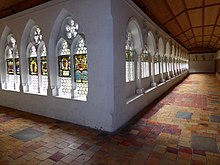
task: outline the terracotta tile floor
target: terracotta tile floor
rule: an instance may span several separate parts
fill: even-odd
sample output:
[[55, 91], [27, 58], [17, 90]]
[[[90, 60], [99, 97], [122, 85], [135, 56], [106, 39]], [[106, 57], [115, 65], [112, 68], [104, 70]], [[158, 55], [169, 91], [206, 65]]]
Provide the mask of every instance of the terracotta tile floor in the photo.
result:
[[[220, 112], [220, 83], [215, 77], [215, 75], [193, 74], [186, 79], [172, 90], [169, 94], [152, 107], [147, 109], [145, 114], [139, 120], [115, 134], [107, 134], [87, 128], [81, 127], [76, 125], [22, 112], [7, 108], [0, 107], [0, 165], [4, 165], [13, 164], [17, 165], [22, 164], [32, 165], [37, 164], [45, 165], [56, 164], [63, 165], [67, 164], [80, 165], [84, 164], [89, 165], [106, 165], [110, 164], [115, 165], [140, 165], [144, 164], [155, 165], [168, 165], [175, 164], [179, 165], [196, 164], [200, 165], [204, 164], [211, 165], [220, 164], [220, 124], [219, 120]], [[31, 136], [30, 131], [37, 135]], [[15, 135], [19, 135], [17, 139]]]

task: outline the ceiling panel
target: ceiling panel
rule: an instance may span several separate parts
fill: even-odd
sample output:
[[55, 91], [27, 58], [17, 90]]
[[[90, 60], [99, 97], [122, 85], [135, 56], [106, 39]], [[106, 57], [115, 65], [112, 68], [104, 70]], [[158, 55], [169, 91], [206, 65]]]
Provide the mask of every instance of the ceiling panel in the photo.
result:
[[173, 20], [169, 22], [165, 25], [164, 26], [168, 29], [169, 29], [170, 32], [175, 36], [179, 35], [181, 32], [182, 31], [178, 24], [176, 20]]
[[211, 40], [210, 39], [210, 36], [204, 36], [203, 40], [204, 38], [204, 42], [207, 41]]
[[197, 42], [201, 42], [202, 41], [202, 37], [195, 37], [195, 38]]
[[214, 36], [213, 35], [211, 39], [213, 43], [214, 42], [217, 42], [219, 38], [218, 38]]
[[[165, 7], [163, 7], [167, 5], [166, 4], [164, 0], [157, 0], [157, 3], [155, 3], [155, 0], [145, 0], [141, 2], [143, 3], [141, 7], [144, 8], [144, 9], [148, 14], [152, 15], [159, 21], [163, 23], [167, 22], [168, 21], [173, 18], [172, 15], [172, 13]], [[157, 12], [160, 11], [160, 13]], [[139, 1], [141, 0], [136, 0]]]
[[191, 44], [196, 43], [195, 39], [193, 38], [192, 37], [189, 41]]
[[181, 42], [186, 42], [184, 41], [188, 40], [185, 35], [186, 34], [182, 34], [177, 37], [176, 38], [177, 40]]
[[189, 39], [194, 37], [192, 30], [191, 29], [186, 32], [185, 33], [185, 34], [187, 37]]
[[220, 36], [220, 27], [216, 26], [214, 30], [213, 34], [218, 36], [219, 34]]
[[219, 8], [220, 6], [218, 5], [216, 6], [207, 7], [205, 8], [204, 21], [204, 25], [214, 25], [218, 16]]
[[203, 28], [201, 27], [197, 28], [193, 28], [194, 35], [197, 36], [201, 36], [203, 34], [203, 30], [202, 32]]
[[185, 0], [185, 2], [187, 9], [198, 7], [202, 7], [203, 3], [203, 0]]
[[213, 30], [214, 26], [208, 26], [204, 27], [204, 35], [211, 35]]
[[167, 0], [167, 2], [172, 11], [175, 16], [179, 14], [185, 10], [185, 8], [183, 4], [184, 2], [183, 1], [175, 0]]
[[176, 18], [180, 25], [183, 31], [185, 31], [191, 27], [189, 20], [187, 16], [187, 13], [185, 12], [181, 14], [176, 17]]
[[204, 1], [205, 5], [213, 5], [220, 4], [220, 1], [216, 0], [206, 0]]
[[203, 12], [202, 8], [198, 8], [200, 9], [188, 10], [189, 17], [191, 22], [192, 27], [202, 26], [203, 24], [202, 25], [203, 21], [202, 14], [200, 13], [204, 13]]

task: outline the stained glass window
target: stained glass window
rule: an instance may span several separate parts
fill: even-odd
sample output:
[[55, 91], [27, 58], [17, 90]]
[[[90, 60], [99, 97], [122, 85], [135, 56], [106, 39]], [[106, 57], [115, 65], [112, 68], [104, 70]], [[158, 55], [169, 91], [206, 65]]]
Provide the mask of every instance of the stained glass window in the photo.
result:
[[48, 76], [47, 62], [47, 58], [46, 47], [44, 43], [42, 33], [41, 35], [41, 30], [38, 26], [34, 26], [31, 31], [30, 36], [31, 44], [30, 42], [29, 59], [28, 57], [29, 65], [29, 85], [29, 92], [31, 93], [40, 94], [47, 95], [48, 81], [47, 75]]
[[72, 84], [71, 77], [71, 64], [70, 51], [69, 46], [66, 40], [63, 40], [60, 45], [60, 47], [58, 59], [58, 75], [60, 78], [61, 85], [59, 95], [62, 96], [67, 97], [71, 97]]
[[86, 49], [84, 41], [82, 38], [79, 42], [76, 54], [74, 56], [74, 68], [75, 78], [75, 82], [88, 82], [88, 73], [87, 68], [88, 64], [87, 59], [87, 47]]
[[15, 65], [16, 75], [20, 75], [20, 65], [19, 58], [15, 58]]
[[19, 63], [19, 58], [16, 41], [15, 37], [11, 34], [9, 34], [7, 38], [6, 55], [6, 63], [7, 69], [6, 74], [9, 76], [6, 76], [6, 84], [5, 89], [10, 90], [17, 91], [21, 90], [19, 89], [20, 83], [20, 72], [19, 65], [16, 64]]
[[71, 76], [71, 72], [70, 68], [71, 70], [71, 65], [70, 56], [68, 55], [62, 55], [64, 56], [59, 56], [58, 58], [59, 72], [59, 76], [62, 77], [69, 77]]
[[7, 73], [11, 75], [14, 75], [14, 63], [12, 58], [8, 59], [7, 60]]
[[75, 55], [74, 56], [74, 71], [75, 75], [74, 76], [76, 84], [76, 91], [78, 96], [87, 96], [88, 92], [88, 69], [87, 52], [87, 48], [83, 39], [80, 39], [77, 46], [77, 50]]
[[48, 75], [47, 66], [47, 57], [43, 57], [45, 56], [41, 57], [41, 75], [46, 76]]
[[41, 61], [40, 59], [41, 63], [41, 75], [43, 76], [47, 76], [48, 75], [47, 64], [46, 48], [46, 47], [44, 44], [41, 48]]
[[147, 50], [147, 48], [145, 48], [142, 53], [141, 56], [141, 78], [145, 78], [149, 76], [149, 64], [148, 60], [149, 54]]
[[128, 32], [128, 37], [127, 42], [125, 47], [126, 61], [126, 82], [134, 81], [135, 77], [134, 71], [135, 73], [134, 66], [134, 48], [132, 38], [132, 36], [130, 32]]
[[[58, 95], [62, 97], [69, 98], [74, 97], [83, 98], [83, 100], [88, 93], [88, 74], [87, 51], [87, 47], [86, 47], [84, 38], [79, 35], [78, 34], [79, 26], [77, 22], [73, 19], [71, 17], [67, 17], [63, 22], [61, 28], [61, 38], [58, 43], [58, 58], [57, 56], [58, 64]], [[75, 48], [72, 54], [70, 52], [71, 43], [76, 43]], [[78, 40], [76, 37], [79, 36]], [[72, 42], [75, 41], [76, 39], [76, 42]]]
[[29, 74], [32, 75], [38, 75], [38, 70], [37, 57], [30, 57], [29, 60]]
[[59, 71], [58, 73], [59, 77], [70, 77], [71, 75], [71, 66], [70, 51], [68, 44], [66, 41], [63, 41], [61, 45], [60, 56], [58, 56], [58, 63]]

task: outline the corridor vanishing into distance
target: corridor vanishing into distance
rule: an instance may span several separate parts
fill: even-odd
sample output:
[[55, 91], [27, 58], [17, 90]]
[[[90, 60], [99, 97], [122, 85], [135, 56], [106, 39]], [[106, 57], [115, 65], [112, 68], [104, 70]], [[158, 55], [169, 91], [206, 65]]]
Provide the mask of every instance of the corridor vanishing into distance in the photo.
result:
[[214, 74], [190, 74], [183, 82], [178, 85], [168, 94], [153, 106], [146, 108], [145, 113], [140, 119], [114, 134], [107, 134], [99, 131], [52, 119], [27, 113], [4, 107], [0, 107], [0, 165], [22, 164], [26, 165], [43, 164], [48, 165], [52, 164], [93, 165], [141, 165], [147, 164], [151, 165], [164, 164], [179, 164], [177, 165], [197, 164], [220, 165], [220, 81], [217, 80]]

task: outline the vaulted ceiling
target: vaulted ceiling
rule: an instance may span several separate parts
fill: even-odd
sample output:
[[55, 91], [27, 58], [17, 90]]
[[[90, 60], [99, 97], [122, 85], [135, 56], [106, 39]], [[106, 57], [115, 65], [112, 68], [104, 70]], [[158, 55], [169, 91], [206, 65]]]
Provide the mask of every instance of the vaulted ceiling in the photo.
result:
[[220, 49], [220, 0], [133, 0], [147, 15], [155, 21], [158, 25], [178, 42], [192, 53], [207, 52], [215, 52]]

